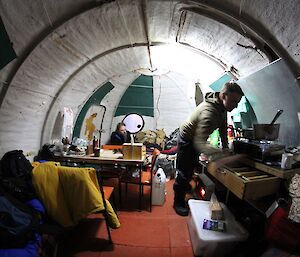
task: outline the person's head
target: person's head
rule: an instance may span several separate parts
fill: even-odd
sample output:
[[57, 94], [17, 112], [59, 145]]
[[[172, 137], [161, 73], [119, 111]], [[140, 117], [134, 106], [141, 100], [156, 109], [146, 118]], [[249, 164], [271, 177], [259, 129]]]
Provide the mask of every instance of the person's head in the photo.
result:
[[124, 135], [125, 135], [127, 131], [126, 130], [126, 126], [123, 122], [119, 122], [117, 125], [117, 126], [116, 130], [120, 133]]
[[231, 111], [238, 106], [238, 104], [240, 101], [243, 95], [244, 95], [239, 85], [236, 83], [232, 81], [225, 83], [225, 84], [221, 90], [219, 96], [224, 106], [227, 111]]

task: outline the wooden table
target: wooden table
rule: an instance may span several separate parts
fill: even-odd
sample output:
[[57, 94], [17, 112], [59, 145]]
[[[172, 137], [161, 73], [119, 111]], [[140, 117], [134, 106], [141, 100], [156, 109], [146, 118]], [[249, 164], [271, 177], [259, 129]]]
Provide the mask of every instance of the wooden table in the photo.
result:
[[281, 169], [280, 167], [267, 165], [263, 163], [258, 162], [250, 159], [246, 159], [242, 162], [248, 165], [263, 171], [267, 173], [271, 174], [277, 177], [284, 179], [289, 179], [295, 175], [296, 173], [300, 174], [300, 168], [290, 169]]
[[[124, 165], [140, 165], [144, 164], [145, 160], [145, 156], [143, 159], [123, 159], [122, 155], [117, 153], [108, 155], [109, 154], [103, 155], [100, 152], [100, 157], [95, 157], [94, 154], [81, 156], [79, 155], [73, 155], [57, 156], [55, 157], [55, 161], [64, 162], [79, 162], [91, 164], [100, 164], [98, 165], [105, 164], [109, 164], [113, 165], [117, 164]], [[104, 153], [113, 152], [109, 150], [108, 150], [104, 150]]]

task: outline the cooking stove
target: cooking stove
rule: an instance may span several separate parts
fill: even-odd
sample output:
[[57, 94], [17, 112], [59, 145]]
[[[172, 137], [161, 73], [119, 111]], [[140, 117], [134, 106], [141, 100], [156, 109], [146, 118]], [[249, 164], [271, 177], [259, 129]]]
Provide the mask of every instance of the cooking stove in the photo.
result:
[[283, 145], [279, 144], [274, 141], [260, 140], [249, 139], [243, 138], [237, 138], [233, 140], [234, 151], [235, 153], [239, 153], [248, 155], [251, 159], [257, 160], [263, 162], [269, 162], [273, 163], [280, 162], [281, 160], [281, 156], [285, 149], [285, 145]]

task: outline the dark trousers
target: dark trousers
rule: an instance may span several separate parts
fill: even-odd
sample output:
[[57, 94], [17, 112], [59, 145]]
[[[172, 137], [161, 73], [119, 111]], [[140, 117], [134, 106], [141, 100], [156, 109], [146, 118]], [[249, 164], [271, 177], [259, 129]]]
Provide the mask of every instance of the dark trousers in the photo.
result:
[[175, 195], [174, 201], [183, 201], [186, 193], [189, 189], [190, 188], [189, 183], [192, 178], [194, 170], [195, 167], [199, 166], [199, 155], [195, 149], [192, 142], [184, 139], [179, 135], [178, 139], [177, 158], [176, 162], [177, 174], [173, 187]]

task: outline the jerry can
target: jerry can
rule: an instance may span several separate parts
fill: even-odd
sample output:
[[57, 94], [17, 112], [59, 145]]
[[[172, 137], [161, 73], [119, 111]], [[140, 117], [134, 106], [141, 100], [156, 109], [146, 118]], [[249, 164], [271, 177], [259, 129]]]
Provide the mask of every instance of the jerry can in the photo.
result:
[[165, 190], [166, 176], [162, 168], [158, 168], [158, 169], [153, 178], [152, 183], [152, 205], [163, 205], [163, 204], [165, 200]]

